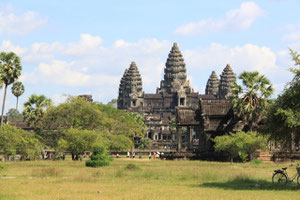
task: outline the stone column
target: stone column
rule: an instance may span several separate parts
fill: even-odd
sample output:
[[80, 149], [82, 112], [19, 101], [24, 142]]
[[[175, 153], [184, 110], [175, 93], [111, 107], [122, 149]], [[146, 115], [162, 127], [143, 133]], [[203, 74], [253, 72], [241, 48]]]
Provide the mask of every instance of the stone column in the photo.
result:
[[190, 125], [187, 129], [187, 142], [188, 144], [187, 145], [189, 149], [193, 149], [193, 138], [192, 133], [193, 135], [193, 127], [192, 129]]
[[176, 126], [176, 130], [177, 144], [177, 151], [180, 152], [181, 152], [182, 144], [182, 133], [181, 128], [177, 127]]

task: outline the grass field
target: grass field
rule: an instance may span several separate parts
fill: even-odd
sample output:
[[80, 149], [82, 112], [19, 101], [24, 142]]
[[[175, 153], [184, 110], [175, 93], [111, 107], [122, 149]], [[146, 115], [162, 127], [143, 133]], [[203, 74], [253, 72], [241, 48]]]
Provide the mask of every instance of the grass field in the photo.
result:
[[240, 163], [236, 164], [214, 162], [194, 161], [171, 161], [139, 159], [134, 160], [124, 159], [115, 159], [110, 166], [101, 168], [89, 168], [85, 167], [84, 162], [67, 160], [65, 161], [44, 161], [12, 162], [0, 163], [0, 199], [54, 200], [75, 199], [140, 199], [202, 199], [200, 200], [212, 199], [216, 200], [227, 199], [255, 200], [300, 199], [300, 188], [295, 183], [282, 187], [276, 187], [271, 182], [271, 177], [274, 169], [287, 166], [283, 164], [279, 165], [269, 163], [263, 164]]

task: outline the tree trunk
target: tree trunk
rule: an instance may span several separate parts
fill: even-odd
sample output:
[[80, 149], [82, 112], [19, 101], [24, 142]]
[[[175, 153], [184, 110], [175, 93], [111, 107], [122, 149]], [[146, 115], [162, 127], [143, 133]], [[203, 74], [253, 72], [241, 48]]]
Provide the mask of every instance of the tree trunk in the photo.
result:
[[17, 97], [16, 106], [16, 110], [18, 110], [18, 95]]
[[4, 115], [5, 103], [7, 89], [7, 85], [5, 84], [4, 92], [3, 101], [2, 107], [1, 122], [1, 129], [3, 126], [3, 120], [4, 116], [3, 113]]

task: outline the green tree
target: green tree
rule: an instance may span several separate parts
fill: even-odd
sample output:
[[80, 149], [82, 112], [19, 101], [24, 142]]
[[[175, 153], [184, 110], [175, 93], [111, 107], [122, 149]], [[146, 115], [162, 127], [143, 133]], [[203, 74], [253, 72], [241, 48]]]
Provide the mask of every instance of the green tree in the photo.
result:
[[140, 140], [140, 144], [138, 148], [141, 149], [148, 148], [146, 147], [151, 147], [152, 145], [152, 140], [149, 138], [143, 138]]
[[107, 166], [109, 165], [112, 158], [107, 156], [106, 152], [104, 147], [100, 145], [96, 145], [95, 147], [94, 145], [92, 152], [94, 153], [90, 156], [90, 160], [87, 160], [86, 162], [86, 166], [89, 167], [96, 167]]
[[230, 100], [234, 110], [238, 117], [241, 117], [246, 125], [245, 131], [249, 130], [252, 131], [254, 127], [257, 127], [258, 123], [261, 121], [266, 109], [270, 102], [269, 98], [273, 93], [274, 91], [270, 82], [265, 76], [259, 74], [259, 72], [247, 72], [243, 71], [238, 78], [242, 80], [243, 86], [241, 86], [235, 83], [233, 86], [233, 95]]
[[297, 51], [290, 50], [291, 55], [296, 67], [294, 68], [290, 68], [290, 71], [294, 73], [294, 77], [292, 81], [288, 83], [284, 90], [282, 94], [280, 94], [271, 107], [268, 113], [267, 123], [267, 132], [271, 134], [271, 138], [281, 143], [281, 147], [285, 148], [286, 147], [291, 151], [293, 151], [296, 143], [298, 144], [300, 140], [300, 55]]
[[131, 139], [130, 138], [125, 136], [126, 135], [111, 135], [109, 138], [109, 150], [112, 151], [116, 151], [118, 152], [123, 151], [127, 151], [131, 149], [132, 146], [133, 148], [133, 143]]
[[5, 114], [8, 116], [8, 120], [11, 121], [18, 122], [22, 122], [23, 120], [24, 119], [22, 114], [17, 110], [13, 108], [12, 108]]
[[38, 131], [40, 130], [41, 126], [42, 119], [45, 112], [48, 107], [52, 106], [52, 101], [45, 96], [43, 95], [36, 95], [34, 94], [29, 97], [28, 101], [24, 103], [24, 107], [23, 114], [25, 122], [27, 122], [28, 125]]
[[3, 115], [5, 107], [5, 103], [7, 90], [7, 86], [15, 82], [21, 74], [22, 67], [20, 61], [20, 59], [15, 53], [11, 52], [7, 53], [5, 52], [1, 52], [0, 55], [0, 79], [2, 80], [5, 87], [4, 88], [4, 92], [2, 108], [1, 121], [1, 128], [3, 124]]
[[17, 128], [16, 127], [4, 124], [2, 129], [0, 132], [0, 152], [3, 152], [6, 159], [9, 157], [13, 157], [17, 154], [21, 155], [22, 159], [29, 159], [33, 160], [37, 158], [36, 157], [40, 155], [42, 147], [42, 145], [38, 139], [36, 138], [34, 133], [27, 132], [21, 129]]
[[25, 91], [24, 86], [21, 82], [15, 82], [12, 87], [11, 89], [14, 96], [16, 96], [17, 100], [16, 105], [16, 110], [18, 110], [18, 100], [19, 96], [21, 96], [24, 92]]
[[266, 147], [266, 139], [260, 135], [256, 132], [239, 132], [235, 133], [230, 133], [227, 135], [222, 136], [218, 136], [211, 140], [215, 143], [214, 147], [216, 152], [224, 151], [228, 153], [230, 157], [231, 163], [233, 160], [233, 158], [238, 156], [243, 160], [247, 158], [249, 155], [250, 160], [252, 160], [253, 154], [256, 150], [261, 149], [265, 149]]
[[91, 151], [94, 144], [100, 143], [99, 136], [99, 135], [96, 131], [86, 130], [82, 130], [71, 128], [67, 130], [66, 130], [64, 134], [63, 138], [60, 139], [58, 143], [60, 149], [63, 149], [71, 152], [73, 161], [74, 160], [78, 160], [80, 155], [81, 154], [85, 151]]

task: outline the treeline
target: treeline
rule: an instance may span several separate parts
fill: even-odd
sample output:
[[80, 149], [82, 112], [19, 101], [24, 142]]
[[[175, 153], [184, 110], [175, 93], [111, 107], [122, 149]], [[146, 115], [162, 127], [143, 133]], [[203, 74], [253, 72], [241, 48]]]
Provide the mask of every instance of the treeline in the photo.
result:
[[[29, 134], [38, 146], [45, 150], [54, 149], [56, 154], [67, 152], [71, 152], [73, 158], [77, 160], [84, 151], [90, 151], [94, 145], [99, 145], [110, 151], [128, 151], [133, 145], [133, 137], [143, 137], [146, 128], [143, 121], [143, 117], [137, 113], [133, 113], [120, 110], [114, 108], [109, 105], [98, 103], [87, 102], [84, 98], [76, 97], [70, 97], [64, 102], [55, 107], [51, 101], [43, 95], [32, 95], [26, 103], [25, 101], [23, 114], [25, 122], [34, 130], [34, 134]], [[19, 135], [25, 133], [22, 130], [5, 125], [3, 129], [9, 129], [11, 134]], [[13, 156], [19, 152], [15, 146], [11, 146], [12, 152], [8, 153], [1, 148], [6, 156]], [[1, 137], [8, 137], [7, 131], [0, 133]], [[32, 151], [41, 153], [41, 149], [33, 148]], [[32, 156], [24, 155], [24, 158], [32, 159]]]

